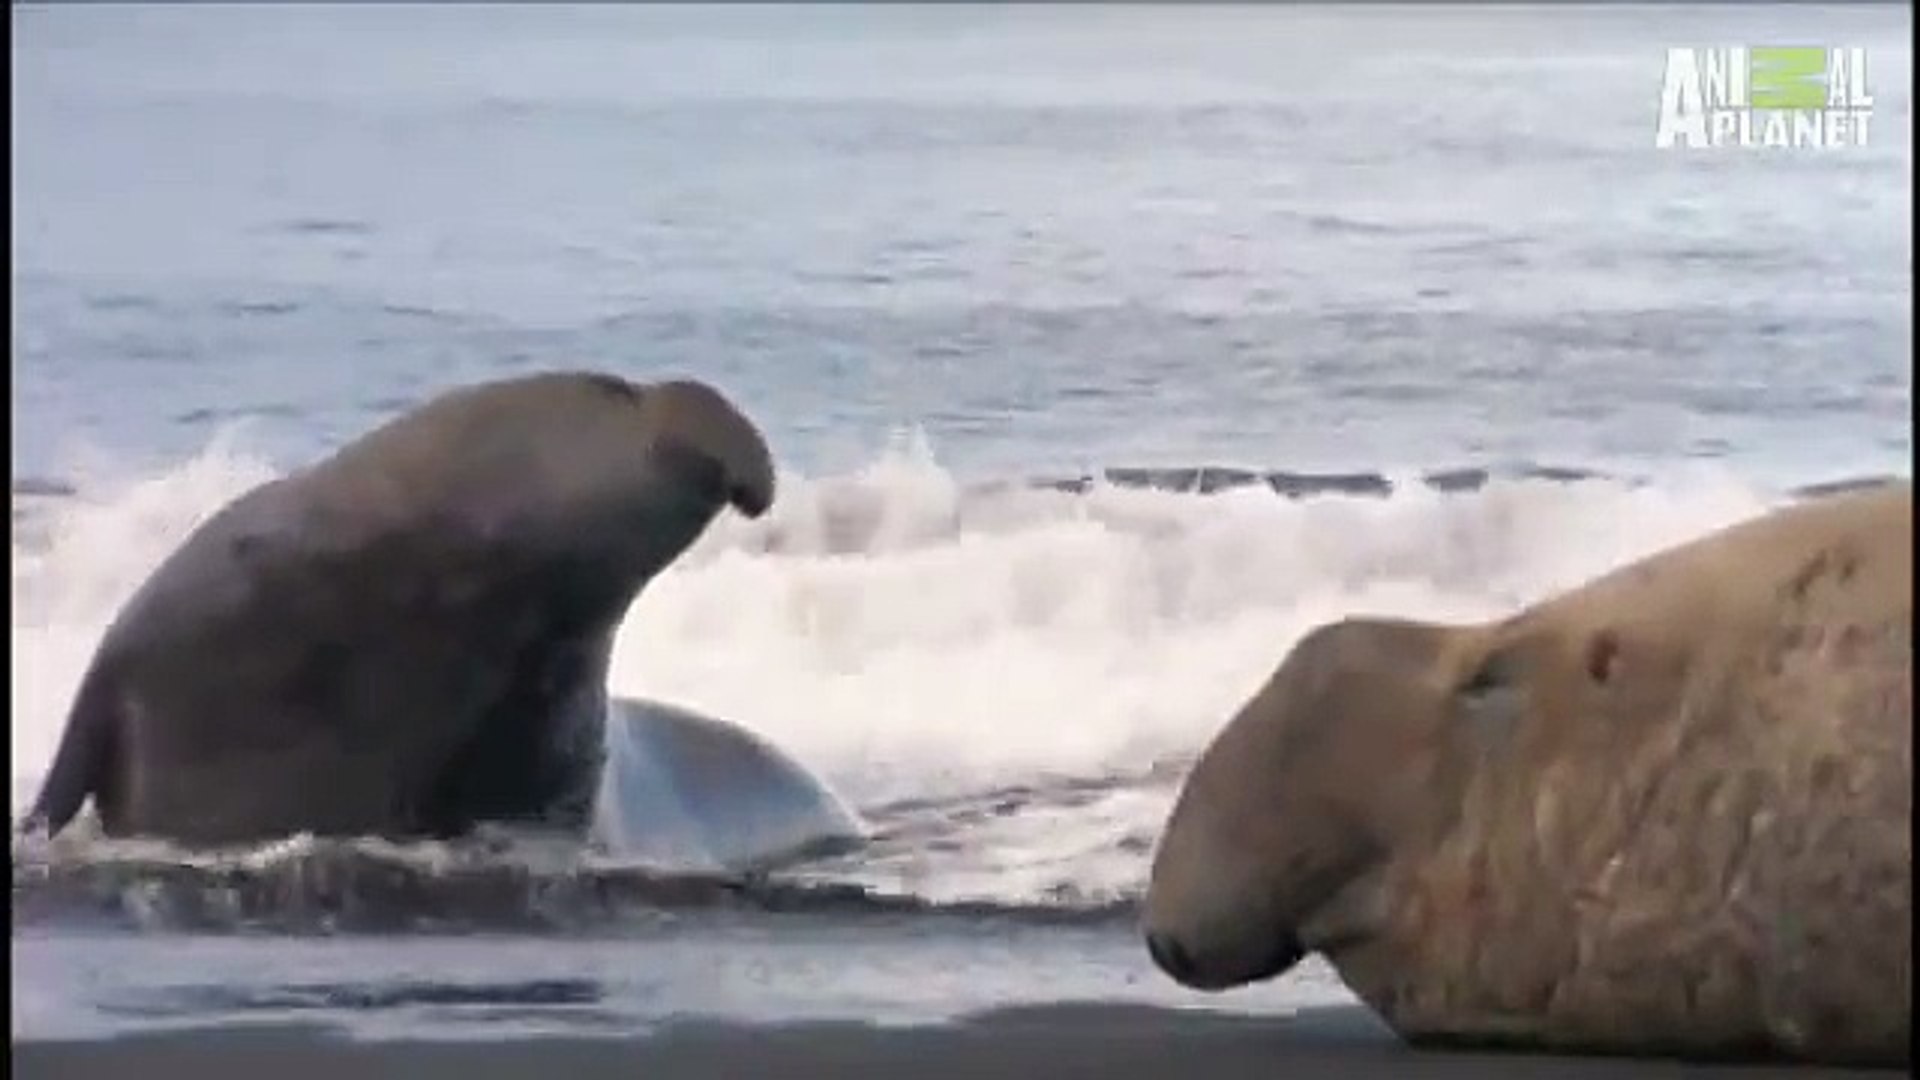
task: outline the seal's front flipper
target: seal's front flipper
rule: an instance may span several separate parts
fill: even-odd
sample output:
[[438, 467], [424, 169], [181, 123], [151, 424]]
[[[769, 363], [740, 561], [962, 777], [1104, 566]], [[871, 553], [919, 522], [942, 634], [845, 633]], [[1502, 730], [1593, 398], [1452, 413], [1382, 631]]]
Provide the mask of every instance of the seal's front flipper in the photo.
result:
[[[33, 806], [16, 829], [17, 838], [39, 833], [49, 838], [65, 827], [91, 795], [97, 804], [110, 801], [105, 787], [116, 739], [117, 709], [113, 693], [97, 668], [87, 674], [78, 693], [48, 775]], [[109, 806], [97, 805], [104, 825], [114, 816]]]

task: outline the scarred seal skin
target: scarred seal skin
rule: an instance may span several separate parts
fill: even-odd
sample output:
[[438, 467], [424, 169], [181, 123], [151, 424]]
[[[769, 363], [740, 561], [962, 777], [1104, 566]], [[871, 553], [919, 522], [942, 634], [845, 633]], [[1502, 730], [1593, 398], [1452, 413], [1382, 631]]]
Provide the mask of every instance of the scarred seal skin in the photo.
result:
[[1149, 950], [1161, 968], [1189, 987], [1219, 989], [1280, 975], [1309, 953], [1323, 954], [1353, 991], [1407, 1040], [1598, 1053], [1895, 1065], [1911, 1062], [1912, 487], [1904, 483], [1799, 502], [1627, 566], [1504, 619], [1473, 627], [1356, 617], [1311, 631], [1196, 761], [1157, 844], [1142, 921]]

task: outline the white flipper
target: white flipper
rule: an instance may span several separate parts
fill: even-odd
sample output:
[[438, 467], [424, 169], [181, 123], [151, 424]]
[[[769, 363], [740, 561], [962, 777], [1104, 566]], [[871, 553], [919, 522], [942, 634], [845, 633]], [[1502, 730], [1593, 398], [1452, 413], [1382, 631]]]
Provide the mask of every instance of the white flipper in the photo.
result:
[[856, 846], [866, 838], [866, 829], [856, 813], [831, 789], [783, 751], [743, 727], [659, 702], [616, 698], [610, 703], [606, 733], [608, 754], [595, 809], [592, 835], [596, 845], [618, 860], [678, 872], [730, 872], [757, 868], [803, 852]]

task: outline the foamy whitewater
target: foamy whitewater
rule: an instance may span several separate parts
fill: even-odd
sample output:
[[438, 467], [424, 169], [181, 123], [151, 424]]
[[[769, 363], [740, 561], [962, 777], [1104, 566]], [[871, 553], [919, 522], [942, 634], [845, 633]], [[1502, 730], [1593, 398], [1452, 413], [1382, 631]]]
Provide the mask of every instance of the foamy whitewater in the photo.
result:
[[[745, 725], [833, 785], [873, 832], [867, 847], [753, 873], [689, 875], [500, 831], [445, 845], [290, 840], [221, 854], [72, 834], [14, 855], [14, 1030], [43, 1034], [268, 1017], [435, 1038], [528, 1030], [621, 1030], [677, 1015], [875, 1020], [1070, 997], [1271, 1010], [1346, 999], [1324, 967], [1218, 999], [1187, 994], [1151, 968], [1132, 921], [1154, 840], [1188, 764], [1311, 626], [1353, 613], [1484, 620], [1827, 483], [1912, 471], [1911, 7], [1907, 5], [1077, 6], [68, 5], [12, 6], [12, 811], [19, 816], [45, 774], [78, 681], [115, 610], [196, 524], [248, 487], [306, 464], [450, 386], [562, 367], [712, 381], [764, 429], [783, 473], [776, 507], [754, 524], [728, 514], [638, 598], [618, 636], [610, 687]], [[1656, 151], [1657, 102], [1668, 48], [1770, 43], [1865, 47], [1874, 112], [1870, 145], [1833, 153]], [[1235, 487], [1175, 475], [1201, 465], [1288, 475]]]
[[[959, 803], [1018, 789], [1038, 794], [1018, 811], [949, 823], [948, 843], [872, 852], [847, 872], [897, 891], [943, 900], [1037, 901], [1132, 896], [1142, 884], [1145, 848], [1168, 808], [1180, 768], [1266, 676], [1299, 636], [1317, 624], [1357, 612], [1467, 621], [1495, 617], [1637, 556], [1761, 511], [1785, 495], [1708, 473], [1665, 483], [1494, 481], [1477, 492], [1443, 493], [1406, 482], [1390, 497], [1338, 496], [1286, 499], [1261, 486], [1205, 495], [1103, 485], [1081, 494], [1020, 486], [963, 485], [912, 443], [849, 476], [792, 479], [768, 517], [752, 523], [730, 513], [643, 593], [620, 630], [609, 684], [616, 694], [668, 700], [742, 723], [771, 738], [869, 812], [906, 800]], [[266, 462], [221, 446], [157, 477], [90, 483], [75, 495], [39, 501], [16, 525], [14, 625], [14, 811], [24, 808], [51, 758], [72, 695], [107, 621], [156, 564], [222, 503], [275, 474]], [[1096, 784], [1099, 797], [1048, 800], [1049, 789]]]

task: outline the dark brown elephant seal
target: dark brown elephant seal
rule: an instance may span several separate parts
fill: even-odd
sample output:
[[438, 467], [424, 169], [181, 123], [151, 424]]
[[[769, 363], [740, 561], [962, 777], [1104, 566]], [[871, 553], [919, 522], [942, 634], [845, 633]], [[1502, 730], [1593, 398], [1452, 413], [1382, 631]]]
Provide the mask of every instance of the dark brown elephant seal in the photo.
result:
[[1911, 1019], [1912, 490], [1907, 484], [1803, 502], [1645, 559], [1496, 623], [1467, 627], [1355, 618], [1312, 631], [1199, 758], [1175, 804], [1155, 856], [1142, 925], [1156, 963], [1187, 986], [1216, 990], [1282, 974], [1308, 953], [1322, 953], [1359, 997], [1411, 1042], [1502, 1044], [1565, 1051], [1885, 1064], [1908, 1062]]
[[23, 827], [58, 832], [91, 796], [106, 834], [155, 836], [200, 846], [292, 835], [453, 835], [481, 821], [528, 821], [586, 830], [604, 751], [606, 665], [615, 629], [644, 585], [693, 543], [725, 505], [757, 517], [771, 505], [775, 481], [771, 454], [757, 429], [716, 390], [691, 380], [642, 385], [599, 373], [552, 373], [461, 388], [382, 426], [315, 465], [249, 491], [205, 522], [144, 583], [109, 626], [81, 683], [49, 775]]

